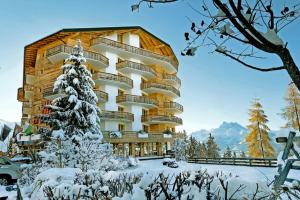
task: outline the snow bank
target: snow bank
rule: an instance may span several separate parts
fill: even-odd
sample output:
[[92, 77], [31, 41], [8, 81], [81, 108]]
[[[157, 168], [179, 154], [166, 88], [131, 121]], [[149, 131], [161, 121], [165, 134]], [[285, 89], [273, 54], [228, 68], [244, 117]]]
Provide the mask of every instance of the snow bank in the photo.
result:
[[83, 173], [80, 169], [76, 168], [52, 168], [43, 172], [38, 175], [37, 176], [32, 187], [36, 189], [34, 189], [32, 195], [30, 195], [30, 199], [42, 200], [45, 199], [44, 189], [48, 187], [54, 188], [54, 190], [55, 196], [59, 194], [69, 195], [73, 195], [74, 190], [69, 190], [69, 188], [73, 188], [76, 175]]

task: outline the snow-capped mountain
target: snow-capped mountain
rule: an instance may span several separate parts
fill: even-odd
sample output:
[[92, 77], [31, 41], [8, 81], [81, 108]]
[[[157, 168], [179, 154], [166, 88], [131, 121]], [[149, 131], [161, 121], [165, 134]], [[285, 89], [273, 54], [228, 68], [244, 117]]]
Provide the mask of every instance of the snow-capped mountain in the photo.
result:
[[[198, 141], [202, 142], [206, 142], [208, 137], [209, 133], [212, 133], [212, 135], [215, 139], [219, 146], [221, 150], [223, 152], [228, 145], [232, 150], [239, 151], [246, 151], [247, 149], [247, 145], [245, 142], [245, 137], [248, 133], [247, 132], [247, 128], [235, 122], [223, 122], [218, 128], [214, 128], [210, 130], [206, 130], [204, 129], [191, 133], [192, 137], [193, 137]], [[282, 129], [280, 130], [274, 131], [270, 131], [269, 135], [272, 140], [273, 147], [278, 151], [281, 147], [275, 142], [275, 138], [279, 136], [286, 135], [287, 137], [289, 130], [287, 129]]]

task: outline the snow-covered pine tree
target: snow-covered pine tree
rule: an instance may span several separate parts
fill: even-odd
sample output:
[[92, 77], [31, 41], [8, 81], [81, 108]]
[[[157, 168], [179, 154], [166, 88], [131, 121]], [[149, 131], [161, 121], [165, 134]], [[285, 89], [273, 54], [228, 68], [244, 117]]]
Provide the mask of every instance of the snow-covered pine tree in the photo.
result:
[[268, 133], [270, 129], [269, 128], [266, 124], [267, 124], [268, 120], [260, 103], [258, 99], [255, 99], [253, 103], [249, 113], [250, 117], [249, 119], [250, 125], [247, 126], [249, 131], [248, 135], [246, 137], [246, 141], [248, 145], [248, 153], [251, 157], [260, 158], [267, 158], [274, 157], [275, 153], [270, 141], [270, 138]]
[[246, 155], [244, 151], [243, 150], [240, 154], [241, 159], [242, 158], [246, 158]]
[[207, 144], [206, 142], [207, 152], [207, 157], [210, 158], [215, 158], [220, 157], [219, 150], [220, 152], [220, 150], [217, 144], [214, 139], [214, 138], [211, 134], [210, 132], [208, 139]]
[[205, 143], [200, 142], [199, 145], [199, 149], [198, 147], [199, 151], [198, 149], [199, 157], [202, 158], [206, 158], [207, 156], [207, 150], [205, 144]]
[[194, 137], [190, 136], [189, 138], [187, 150], [187, 153], [190, 158], [194, 158], [197, 157], [197, 153], [199, 144], [198, 143], [196, 139]]
[[300, 94], [298, 90], [294, 84], [292, 82], [288, 87], [287, 93], [285, 99], [285, 100], [287, 104], [282, 113], [282, 117], [287, 120], [285, 127], [293, 128], [298, 131], [300, 131], [300, 118], [299, 120], [300, 114]]
[[[101, 146], [102, 134], [100, 130], [100, 110], [97, 106], [97, 97], [93, 90], [94, 85], [95, 85], [91, 74], [83, 63], [85, 62], [83, 51], [80, 40], [78, 40], [72, 51], [70, 57], [65, 60], [65, 63], [62, 67], [63, 73], [59, 76], [54, 84], [54, 91], [58, 91], [61, 96], [53, 100], [52, 104], [47, 106], [50, 110], [50, 114], [46, 118], [46, 122], [54, 129], [58, 129], [62, 130], [63, 140], [52, 135], [52, 140], [48, 143], [48, 147], [42, 156], [46, 159], [50, 155], [55, 156], [65, 164], [58, 164], [60, 166], [78, 167], [85, 171], [89, 168], [96, 166], [92, 164], [100, 159], [101, 151], [104, 150]], [[64, 149], [66, 153], [53, 154], [53, 149]]]
[[225, 158], [232, 158], [232, 153], [230, 148], [228, 147], [230, 146], [227, 146], [223, 156]]
[[178, 161], [179, 160], [186, 160], [187, 147], [188, 145], [187, 141], [183, 139], [176, 139], [174, 142], [173, 147], [175, 159]]
[[88, 133], [96, 134], [102, 139], [102, 135], [100, 129], [100, 110], [97, 106], [98, 99], [93, 90], [95, 84], [91, 74], [83, 63], [87, 61], [86, 60], [83, 55], [83, 49], [80, 40], [78, 40], [72, 51], [70, 57], [65, 60], [65, 64], [62, 67], [63, 73], [59, 76], [54, 84], [54, 91], [57, 91], [62, 95], [54, 100], [53, 99], [52, 105], [47, 106], [50, 110], [48, 123], [52, 125], [53, 128], [58, 127], [64, 131], [66, 136], [71, 138], [72, 137], [82, 136]]

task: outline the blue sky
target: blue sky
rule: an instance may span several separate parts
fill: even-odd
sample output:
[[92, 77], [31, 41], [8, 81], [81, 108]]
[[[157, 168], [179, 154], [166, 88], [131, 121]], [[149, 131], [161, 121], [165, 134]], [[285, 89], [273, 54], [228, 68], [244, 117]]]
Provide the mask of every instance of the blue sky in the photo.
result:
[[[87, 0], [83, 1], [75, 0], [1, 0], [0, 25], [0, 44], [1, 48], [0, 55], [0, 118], [9, 121], [20, 121], [21, 115], [21, 104], [16, 100], [17, 88], [22, 85], [23, 55], [24, 46], [28, 44], [63, 28], [88, 27], [122, 26], [139, 25], [161, 38], [171, 45], [180, 62], [179, 76], [182, 80], [181, 97], [178, 101], [184, 106], [185, 111], [181, 116], [185, 122], [182, 128], [189, 132], [205, 128], [211, 128], [216, 127], [224, 121], [232, 121], [247, 125], [249, 105], [253, 98], [260, 98], [262, 103], [269, 118], [269, 126], [273, 129], [279, 129], [284, 123], [279, 114], [284, 106], [284, 97], [289, 78], [285, 71], [266, 73], [257, 72], [246, 68], [218, 54], [209, 54], [207, 49], [199, 49], [195, 57], [180, 57], [180, 50], [185, 47], [183, 33], [191, 27], [187, 17], [200, 21], [200, 17], [193, 12], [184, 2], [175, 3], [167, 6], [163, 5], [157, 5], [152, 10], [143, 5], [139, 12], [131, 13], [130, 6], [137, 0]], [[298, 34], [300, 33], [299, 21], [296, 22], [283, 31], [280, 36], [287, 41], [291, 51], [295, 58], [296, 63], [300, 63], [299, 56], [300, 51]], [[280, 64], [276, 56], [258, 63], [271, 65]]]

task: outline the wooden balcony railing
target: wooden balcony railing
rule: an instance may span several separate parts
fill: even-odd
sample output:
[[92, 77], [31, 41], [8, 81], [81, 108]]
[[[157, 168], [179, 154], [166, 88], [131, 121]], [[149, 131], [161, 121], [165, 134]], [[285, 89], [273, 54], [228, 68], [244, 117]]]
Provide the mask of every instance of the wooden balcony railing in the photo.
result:
[[133, 86], [133, 82], [130, 78], [120, 75], [113, 74], [101, 72], [98, 72], [94, 74], [93, 77], [94, 80], [99, 79], [104, 80], [113, 81], [121, 83], [125, 83], [126, 84], [130, 87], [132, 88]]
[[126, 95], [117, 96], [116, 101], [117, 103], [126, 102], [133, 102], [138, 103], [147, 104], [155, 106], [158, 106], [158, 101], [155, 100], [145, 96], [141, 96], [125, 94]]
[[170, 122], [174, 123], [179, 124], [181, 125], [182, 123], [182, 119], [178, 117], [174, 116], [157, 115], [142, 115], [141, 121], [146, 123], [155, 122]]
[[18, 88], [17, 96], [17, 100], [21, 102], [24, 102], [25, 100], [24, 92], [23, 88]]
[[[56, 46], [47, 50], [46, 55], [48, 57], [55, 55], [59, 53], [64, 53], [71, 54], [73, 48], [71, 46], [63, 45], [60, 45]], [[83, 51], [83, 54], [85, 58], [100, 61], [105, 64], [108, 65], [109, 63], [109, 59], [101, 54], [95, 52], [89, 51]]]
[[44, 88], [43, 93], [43, 97], [48, 97], [53, 95], [57, 95], [58, 93], [58, 91], [53, 91], [53, 87], [52, 86], [50, 87]]
[[175, 109], [181, 112], [183, 112], [183, 106], [176, 102], [164, 102], [164, 108], [169, 109]]
[[175, 94], [176, 94], [179, 98], [180, 94], [179, 90], [174, 87], [173, 86], [161, 83], [153, 82], [148, 82], [146, 83], [142, 83], [141, 85], [141, 89], [154, 88], [165, 90], [167, 90], [174, 93]]
[[107, 102], [108, 100], [108, 94], [106, 92], [99, 90], [94, 90], [94, 91], [96, 94], [98, 98], [98, 101], [101, 102]]
[[156, 74], [155, 70], [150, 67], [146, 65], [130, 61], [126, 60], [127, 61], [124, 61], [117, 63], [116, 68], [117, 66], [117, 70], [119, 70], [125, 68], [129, 68], [137, 70], [144, 72], [150, 73], [154, 76], [156, 76]]
[[91, 41], [91, 46], [99, 44], [103, 44], [124, 50], [128, 52], [143, 56], [149, 57], [163, 61], [170, 63], [176, 70], [177, 72], [178, 70], [178, 66], [175, 62], [175, 61], [168, 57], [140, 48], [129, 45], [105, 38], [100, 37], [92, 40]]
[[168, 74], [164, 74], [163, 77], [164, 80], [167, 80], [172, 81], [179, 85], [181, 85], [181, 81], [176, 75]]
[[130, 113], [126, 112], [112, 111], [102, 111], [100, 115], [100, 118], [115, 120], [121, 120], [130, 121], [134, 121], [134, 115]]

